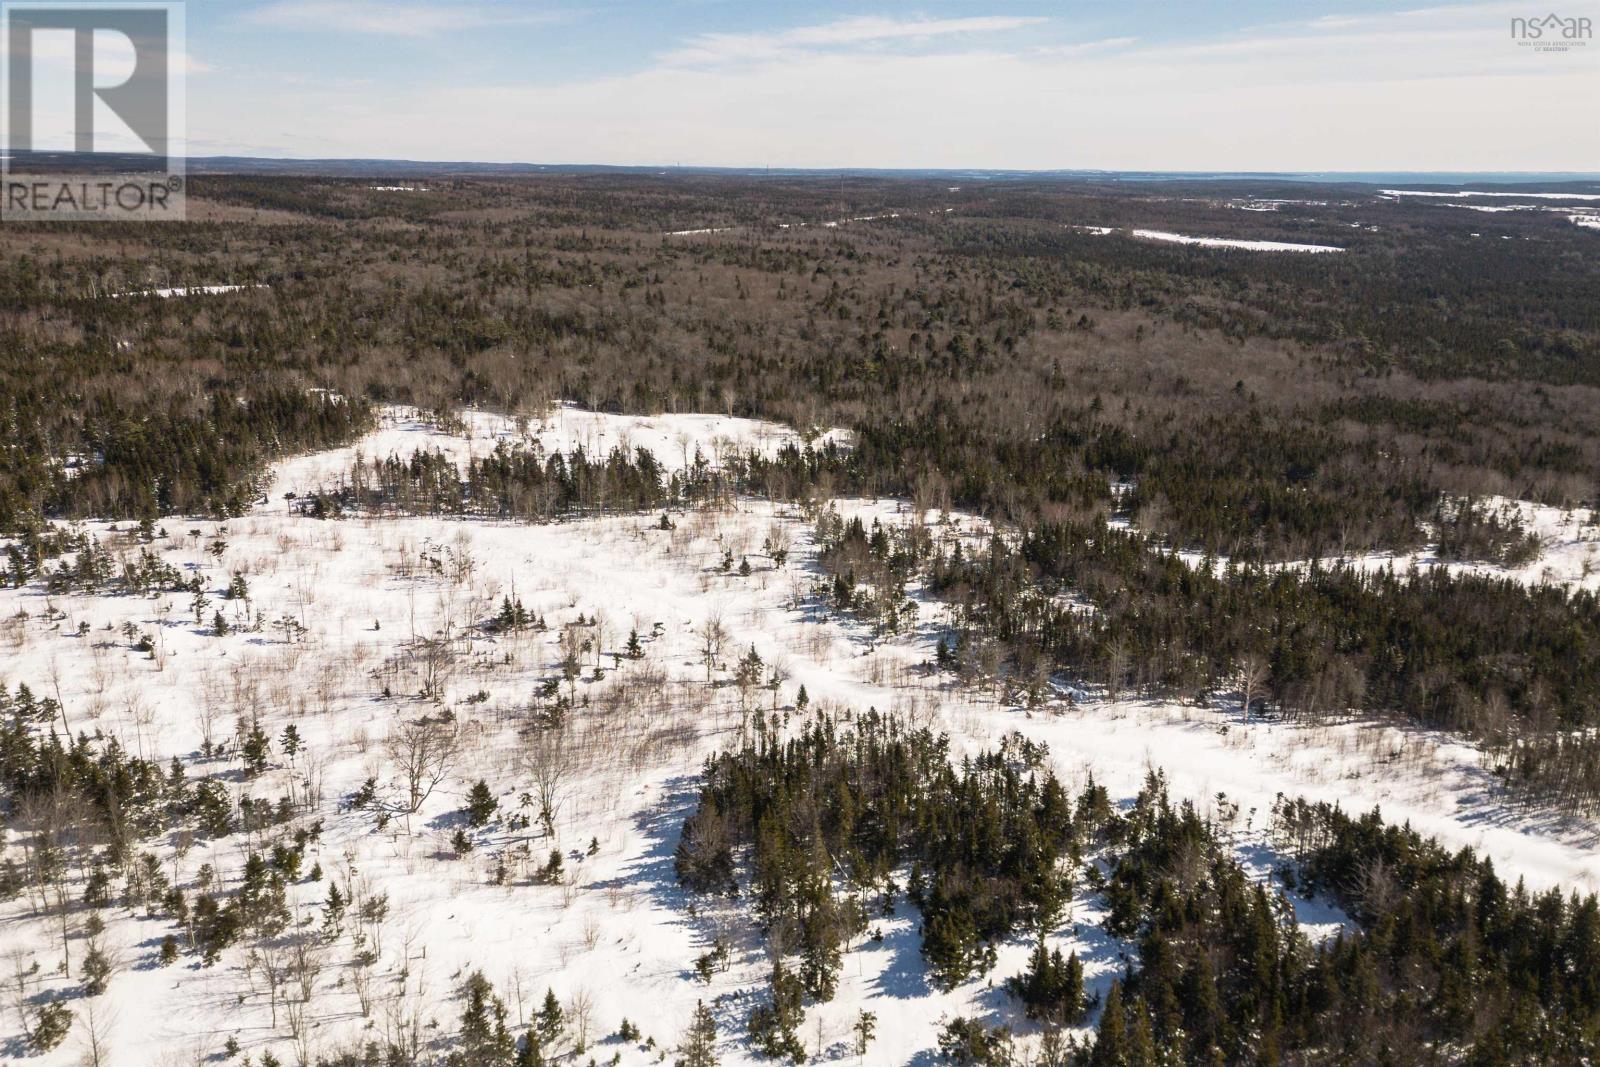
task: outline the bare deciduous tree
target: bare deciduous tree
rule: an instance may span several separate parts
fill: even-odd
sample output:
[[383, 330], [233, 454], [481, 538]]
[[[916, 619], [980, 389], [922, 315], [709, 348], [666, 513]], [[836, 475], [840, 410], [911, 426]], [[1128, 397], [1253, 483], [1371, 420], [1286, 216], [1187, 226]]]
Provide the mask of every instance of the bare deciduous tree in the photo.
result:
[[398, 769], [403, 780], [406, 793], [404, 810], [407, 815], [416, 813], [438, 785], [450, 772], [459, 753], [459, 732], [455, 722], [432, 718], [423, 718], [402, 723], [391, 732], [386, 743], [388, 756]]
[[697, 628], [696, 633], [700, 640], [700, 652], [706, 668], [708, 685], [712, 680], [715, 666], [722, 653], [723, 648], [728, 638], [727, 630], [720, 616], [715, 614], [710, 616]]
[[1269, 664], [1259, 653], [1250, 652], [1241, 657], [1239, 668], [1244, 721], [1250, 722], [1252, 704], [1269, 678]]
[[421, 677], [421, 689], [424, 699], [442, 703], [446, 683], [455, 666], [455, 648], [448, 624], [438, 635], [418, 639], [415, 643], [415, 661]]
[[558, 729], [539, 730], [534, 734], [525, 753], [526, 768], [533, 781], [536, 798], [540, 809], [539, 818], [549, 836], [555, 836], [555, 823], [564, 797], [566, 782], [575, 771], [577, 762], [565, 731]]
[[87, 998], [78, 1016], [80, 1023], [79, 1045], [82, 1051], [79, 1061], [81, 1067], [106, 1067], [110, 1063], [111, 1035], [116, 1023], [116, 1013], [107, 1006], [98, 1002], [98, 998]]

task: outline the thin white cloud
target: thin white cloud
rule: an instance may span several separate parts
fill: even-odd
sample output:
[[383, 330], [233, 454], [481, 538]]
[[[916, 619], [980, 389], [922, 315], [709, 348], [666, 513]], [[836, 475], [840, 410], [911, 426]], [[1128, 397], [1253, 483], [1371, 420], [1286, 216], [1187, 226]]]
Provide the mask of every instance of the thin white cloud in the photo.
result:
[[708, 33], [691, 38], [683, 47], [667, 54], [662, 60], [674, 64], [688, 64], [767, 59], [798, 51], [925, 42], [933, 39], [1003, 33], [1044, 23], [1044, 18], [1011, 16], [900, 19], [871, 16], [856, 16], [821, 24], [768, 33]]
[[1138, 43], [1140, 38], [1132, 36], [1123, 36], [1068, 44], [1043, 46], [1030, 51], [1029, 55], [1043, 57], [1067, 57], [1130, 47]]
[[511, 11], [491, 5], [399, 2], [384, 2], [380, 0], [274, 0], [249, 12], [249, 21], [265, 26], [298, 30], [331, 31], [386, 36], [426, 37], [442, 33], [503, 25], [524, 24], [549, 21], [549, 16], [535, 12]]

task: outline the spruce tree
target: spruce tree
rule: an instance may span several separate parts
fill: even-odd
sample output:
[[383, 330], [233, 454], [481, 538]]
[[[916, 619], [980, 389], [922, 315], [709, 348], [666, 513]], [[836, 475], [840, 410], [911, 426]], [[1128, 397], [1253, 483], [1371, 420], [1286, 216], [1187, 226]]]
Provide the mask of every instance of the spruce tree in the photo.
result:
[[702, 1001], [697, 1001], [696, 1007], [679, 1049], [679, 1057], [675, 1062], [675, 1067], [717, 1067], [716, 1045], [717, 1029], [714, 1017]]
[[541, 1040], [538, 1033], [537, 1027], [531, 1027], [525, 1035], [523, 1041], [519, 1047], [513, 1067], [545, 1067], [546, 1061]]
[[935, 910], [924, 922], [922, 952], [937, 986], [946, 991], [953, 990], [970, 975], [979, 952], [979, 938], [970, 914], [964, 905], [957, 901]]
[[248, 774], [253, 777], [263, 774], [267, 768], [271, 745], [270, 741], [258, 722], [253, 724], [240, 750]]
[[459, 1039], [460, 1050], [450, 1058], [451, 1067], [510, 1067], [516, 1048], [506, 1023], [507, 1010], [501, 999], [494, 995], [492, 986], [481, 972], [474, 972], [467, 980], [463, 988], [464, 1002]]
[[111, 960], [97, 940], [91, 939], [85, 956], [80, 966], [84, 981], [83, 986], [86, 996], [94, 997], [106, 992], [113, 970]]
[[804, 1061], [805, 1053], [797, 1032], [804, 1021], [803, 999], [804, 989], [798, 978], [788, 972], [780, 958], [775, 958], [769, 986], [770, 1003], [759, 1005], [750, 1012], [748, 1026], [752, 1041], [763, 1054], [774, 1059], [788, 1058], [797, 1063]]
[[852, 1032], [854, 1039], [854, 1049], [858, 1058], [863, 1057], [870, 1043], [875, 1035], [877, 1018], [875, 1014], [862, 1009], [852, 1027]]
[[482, 827], [488, 823], [498, 808], [498, 801], [484, 779], [478, 779], [469, 792], [467, 811], [469, 825], [475, 828]]
[[1126, 1067], [1129, 1043], [1127, 1035], [1122, 986], [1121, 981], [1114, 981], [1107, 996], [1089, 1060], [1090, 1067]]
[[548, 989], [537, 1017], [535, 1025], [543, 1049], [553, 1049], [559, 1041], [565, 1029], [565, 1014], [553, 990]]
[[342, 928], [342, 920], [347, 907], [347, 902], [336, 882], [330, 881], [328, 894], [324, 906], [323, 932], [330, 940], [337, 938]]

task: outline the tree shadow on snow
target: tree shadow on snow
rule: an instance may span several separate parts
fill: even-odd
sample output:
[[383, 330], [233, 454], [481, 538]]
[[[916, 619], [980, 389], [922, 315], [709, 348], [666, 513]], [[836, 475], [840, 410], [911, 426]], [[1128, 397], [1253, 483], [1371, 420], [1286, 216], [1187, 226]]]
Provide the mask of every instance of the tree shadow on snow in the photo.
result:
[[[621, 870], [616, 877], [594, 883], [595, 888], [644, 891], [653, 903], [673, 916], [673, 922], [696, 932], [697, 947], [709, 952], [720, 929], [727, 936], [732, 964], [739, 964], [764, 953], [759, 940], [752, 935], [751, 924], [743, 912], [743, 898], [691, 893], [678, 883], [674, 862], [684, 823], [697, 807], [700, 780], [698, 775], [682, 775], [666, 781], [662, 800], [635, 816], [634, 828], [645, 839], [645, 851], [635, 862]], [[692, 982], [697, 980], [688, 960], [680, 977]]]

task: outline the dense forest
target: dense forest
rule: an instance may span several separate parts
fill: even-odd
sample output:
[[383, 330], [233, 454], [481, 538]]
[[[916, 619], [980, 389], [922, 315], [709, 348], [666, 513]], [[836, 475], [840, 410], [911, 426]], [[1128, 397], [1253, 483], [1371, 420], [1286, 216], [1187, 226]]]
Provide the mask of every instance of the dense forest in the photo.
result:
[[[1596, 253], [1588, 233], [1515, 213], [1493, 223], [1516, 241], [1478, 240], [1451, 213], [1348, 191], [1330, 207], [1244, 214], [1228, 205], [1265, 189], [1204, 186], [1148, 197], [1086, 184], [1012, 185], [952, 193], [932, 183], [851, 181], [841, 191], [811, 183], [616, 177], [451, 181], [399, 198], [335, 179], [198, 178], [198, 220], [180, 227], [8, 228], [0, 274], [0, 399], [7, 429], [0, 461], [0, 529], [72, 515], [226, 511], [269, 457], [354, 434], [373, 400], [533, 410], [557, 397], [621, 411], [707, 410], [854, 429], [861, 444], [855, 480], [864, 488], [901, 493], [937, 487], [955, 503], [1021, 521], [1067, 509], [1129, 506], [1153, 535], [1234, 556], [1285, 558], [1413, 544], [1445, 491], [1576, 503], [1596, 496]], [[1075, 222], [1140, 223], [1256, 236], [1334, 240], [1349, 250], [1340, 256], [1287, 257], [1186, 250], [1071, 230]], [[834, 228], [802, 228], [846, 212], [893, 208], [896, 217]], [[223, 284], [243, 288], [201, 298], [161, 299], [154, 288]], [[733, 226], [715, 237], [661, 236], [688, 226]]]

